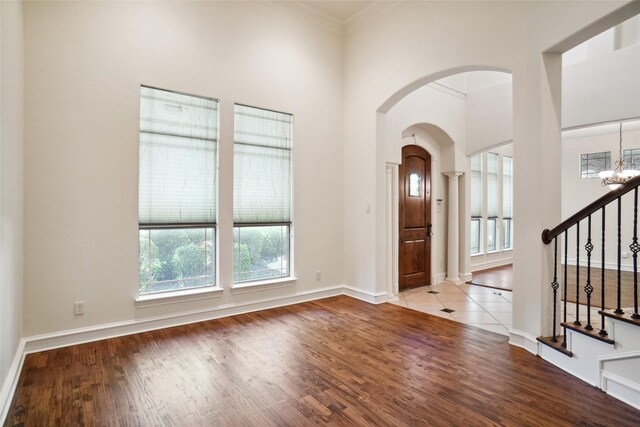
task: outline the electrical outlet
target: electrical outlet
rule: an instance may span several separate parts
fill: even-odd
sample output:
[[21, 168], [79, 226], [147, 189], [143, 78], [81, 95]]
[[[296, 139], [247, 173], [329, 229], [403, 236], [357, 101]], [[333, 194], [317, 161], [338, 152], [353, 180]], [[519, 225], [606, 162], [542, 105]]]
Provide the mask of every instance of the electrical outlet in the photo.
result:
[[320, 271], [316, 271], [315, 275], [316, 281], [320, 281], [321, 279], [321, 273]]
[[83, 301], [79, 301], [74, 303], [74, 314], [76, 315], [80, 315], [84, 314], [85, 306], [85, 302]]
[[621, 258], [629, 258], [629, 253], [624, 251], [622, 251], [621, 254]]

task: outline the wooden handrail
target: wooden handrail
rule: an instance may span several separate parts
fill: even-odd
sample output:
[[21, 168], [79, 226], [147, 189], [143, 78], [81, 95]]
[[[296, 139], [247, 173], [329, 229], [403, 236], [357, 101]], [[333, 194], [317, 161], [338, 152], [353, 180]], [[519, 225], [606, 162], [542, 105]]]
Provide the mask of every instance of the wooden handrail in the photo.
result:
[[546, 244], [550, 244], [554, 238], [562, 233], [566, 230], [611, 202], [635, 188], [640, 186], [640, 175], [637, 175], [629, 180], [616, 189], [609, 192], [579, 211], [550, 230], [546, 228], [542, 233], [542, 241]]

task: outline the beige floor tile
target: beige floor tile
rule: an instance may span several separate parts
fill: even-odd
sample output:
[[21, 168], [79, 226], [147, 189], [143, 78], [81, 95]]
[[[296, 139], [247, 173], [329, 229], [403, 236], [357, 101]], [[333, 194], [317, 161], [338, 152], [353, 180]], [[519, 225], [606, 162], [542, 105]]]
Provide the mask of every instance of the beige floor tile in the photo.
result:
[[427, 311], [435, 311], [444, 309], [445, 307], [443, 304], [439, 303], [422, 303], [413, 301], [407, 303], [407, 307], [410, 308], [420, 311], [426, 312]]
[[483, 287], [475, 285], [465, 285], [468, 287], [464, 288], [463, 289], [463, 285], [460, 285], [459, 288], [465, 292], [469, 294], [491, 294], [495, 292], [495, 290], [491, 288]]
[[475, 301], [480, 302], [504, 302], [504, 298], [500, 295], [492, 294], [474, 294], [470, 295]]
[[503, 298], [509, 301], [512, 301], [513, 297], [512, 292], [503, 292], [502, 295]]
[[431, 289], [427, 286], [423, 286], [423, 287], [414, 288], [407, 290], [401, 292], [406, 296], [409, 295], [421, 294], [425, 294]]
[[488, 312], [492, 313], [495, 312], [505, 312], [512, 313], [512, 303], [508, 302], [495, 302], [491, 301], [491, 302], [482, 301], [477, 303]]
[[512, 313], [492, 312], [491, 313], [492, 317], [494, 317], [499, 323], [504, 324], [512, 324]]
[[456, 285], [450, 284], [436, 284], [438, 285], [433, 285], [431, 286], [431, 290], [436, 291], [440, 293], [463, 293], [463, 291], [459, 289]]
[[452, 309], [458, 311], [485, 311], [482, 307], [475, 302], [471, 301], [447, 301], [442, 304], [447, 308]]
[[435, 294], [413, 294], [405, 294], [404, 297], [405, 301], [409, 304], [413, 302], [424, 303], [433, 303], [438, 304], [440, 301]]
[[444, 303], [447, 302], [451, 302], [456, 301], [463, 302], [467, 301], [472, 302], [474, 301], [470, 297], [463, 293], [457, 293], [459, 294], [451, 293], [444, 293], [442, 294], [438, 294], [436, 295], [440, 301]]
[[456, 311], [451, 314], [455, 320], [463, 323], [472, 324], [495, 324], [500, 323], [493, 317], [488, 313], [484, 312], [464, 311]]
[[503, 335], [508, 336], [509, 334], [507, 329], [503, 326], [499, 324], [476, 324], [470, 323], [471, 326], [473, 326], [489, 331], [497, 333]]

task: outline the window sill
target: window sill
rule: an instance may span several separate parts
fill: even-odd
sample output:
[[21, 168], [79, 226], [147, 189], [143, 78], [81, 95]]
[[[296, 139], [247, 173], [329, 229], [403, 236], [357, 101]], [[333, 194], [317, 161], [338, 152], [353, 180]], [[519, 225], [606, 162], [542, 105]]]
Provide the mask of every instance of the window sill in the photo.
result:
[[286, 277], [275, 279], [265, 280], [249, 282], [245, 282], [233, 284], [231, 288], [232, 293], [236, 294], [259, 291], [266, 289], [271, 289], [283, 287], [293, 285], [299, 280], [295, 277]]
[[222, 296], [221, 295], [224, 289], [214, 286], [184, 290], [145, 295], [138, 295], [135, 299], [135, 304], [137, 308], [142, 308], [163, 305], [213, 298]]
[[477, 257], [485, 255], [485, 253], [478, 253], [474, 254], [469, 255], [473, 258], [473, 257]]

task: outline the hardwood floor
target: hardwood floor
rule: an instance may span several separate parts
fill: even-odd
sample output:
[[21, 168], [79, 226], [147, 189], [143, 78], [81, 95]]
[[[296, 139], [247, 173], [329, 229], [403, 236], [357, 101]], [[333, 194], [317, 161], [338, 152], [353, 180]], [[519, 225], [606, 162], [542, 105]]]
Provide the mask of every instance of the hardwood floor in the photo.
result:
[[[605, 269], [605, 308], [614, 309], [617, 305], [617, 270], [609, 269]], [[621, 271], [621, 307], [628, 308], [634, 306], [633, 289], [634, 273], [627, 271]], [[601, 268], [591, 267], [591, 284], [594, 288], [593, 292], [591, 296], [592, 305], [596, 307], [600, 307], [601, 299]], [[576, 266], [567, 265], [567, 281], [569, 285], [567, 289], [567, 301], [572, 302], [576, 302]], [[580, 291], [579, 294], [581, 304], [586, 304], [586, 294], [583, 287], [586, 285], [587, 273], [587, 267], [580, 267], [579, 272]], [[560, 265], [558, 271], [559, 277], [562, 277], [564, 265]]]
[[508, 345], [506, 337], [390, 304], [372, 305], [344, 296], [27, 355], [13, 402], [5, 425], [79, 425], [254, 426], [359, 425], [556, 426], [593, 425], [637, 426], [640, 422], [640, 412], [519, 348]]
[[473, 279], [466, 283], [476, 285], [492, 288], [513, 291], [513, 267], [512, 263], [507, 265], [501, 266], [483, 270], [473, 272]]

